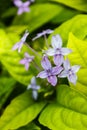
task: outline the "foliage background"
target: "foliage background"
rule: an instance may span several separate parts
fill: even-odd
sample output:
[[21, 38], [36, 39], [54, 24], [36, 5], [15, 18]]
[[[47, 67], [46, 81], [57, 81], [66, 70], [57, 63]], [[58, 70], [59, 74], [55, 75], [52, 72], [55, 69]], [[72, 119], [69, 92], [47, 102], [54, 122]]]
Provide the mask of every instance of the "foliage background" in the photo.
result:
[[[17, 8], [13, 4], [12, 0], [6, 1], [8, 0], [0, 0], [0, 130], [7, 130], [11, 129], [22, 130], [42, 130], [46, 129], [59, 130], [63, 129], [64, 130], [87, 130], [87, 1], [85, 0], [36, 0], [30, 7], [31, 11], [29, 13], [25, 13], [19, 16], [17, 14]], [[41, 38], [32, 43], [32, 38], [39, 32], [48, 28], [53, 29], [54, 33], [49, 36], [48, 39], [49, 45], [52, 35], [56, 34], [60, 34], [63, 40], [63, 46], [67, 46], [73, 50], [73, 53], [69, 57], [72, 64], [77, 64], [81, 65], [81, 69], [78, 73], [78, 80], [76, 86], [71, 85], [73, 84], [65, 85], [66, 83], [64, 80], [62, 85], [56, 87], [54, 94], [50, 97], [50, 93], [44, 85], [41, 86], [46, 88], [45, 93], [43, 98], [43, 90], [40, 94], [38, 101], [34, 101], [31, 96], [31, 91], [27, 91], [26, 88], [29, 83], [32, 76], [38, 74], [32, 66], [31, 66], [28, 72], [26, 72], [23, 66], [19, 64], [20, 59], [22, 59], [25, 51], [29, 51], [32, 55], [32, 52], [24, 46], [20, 54], [16, 51], [13, 52], [11, 49], [14, 44], [19, 40], [26, 29], [29, 29], [30, 34], [27, 40], [28, 44], [40, 53], [40, 48], [43, 49], [44, 47], [44, 40], [45, 39]], [[40, 63], [39, 57], [35, 60]]]

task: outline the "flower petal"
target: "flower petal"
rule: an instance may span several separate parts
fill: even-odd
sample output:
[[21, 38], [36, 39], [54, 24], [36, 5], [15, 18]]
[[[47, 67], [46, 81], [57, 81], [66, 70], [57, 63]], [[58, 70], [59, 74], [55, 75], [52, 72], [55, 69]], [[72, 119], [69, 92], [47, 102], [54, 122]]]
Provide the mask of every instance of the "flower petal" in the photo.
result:
[[61, 35], [56, 35], [52, 37], [51, 44], [53, 48], [58, 49], [56, 48], [61, 48], [62, 46], [62, 40], [60, 36]]
[[47, 78], [47, 76], [48, 76], [46, 71], [42, 71], [36, 76], [42, 78]]
[[13, 0], [14, 6], [15, 4], [18, 8], [19, 7], [23, 4], [21, 0]]
[[20, 54], [21, 50], [22, 46], [23, 46], [23, 42], [21, 40], [18, 47], [18, 51]]
[[17, 14], [20, 15], [24, 12], [22, 7], [19, 7]]
[[51, 67], [51, 65], [50, 61], [49, 61], [47, 56], [44, 56], [41, 62], [42, 67], [46, 70], [50, 69]]
[[16, 50], [19, 46], [19, 42], [17, 42], [12, 48], [12, 50]]
[[61, 72], [58, 76], [58, 77], [63, 78], [67, 77], [68, 76], [68, 72], [65, 70]]
[[65, 70], [69, 70], [71, 67], [70, 68], [70, 63], [68, 59], [67, 58], [64, 62], [64, 66]]
[[33, 41], [37, 39], [43, 35], [38, 35], [31, 40]]
[[71, 67], [72, 71], [75, 73], [79, 71], [80, 67], [79, 65], [75, 65]]
[[61, 48], [61, 54], [63, 55], [67, 55], [72, 52], [72, 50], [67, 48]]
[[49, 29], [48, 29], [44, 31], [43, 30], [44, 34], [49, 34], [53, 33], [53, 30]]
[[22, 38], [21, 39], [22, 42], [24, 43], [25, 42], [27, 37], [29, 34], [30, 33], [26, 30]]
[[31, 56], [26, 52], [25, 51], [24, 55], [27, 59], [28, 58]]
[[73, 75], [68, 75], [68, 80], [75, 85], [77, 80], [77, 78], [76, 74], [71, 74]]
[[25, 69], [28, 70], [29, 68], [30, 63], [29, 65], [29, 63], [25, 63]]
[[38, 38], [47, 34], [50, 34], [54, 31], [50, 29], [46, 29], [48, 30], [45, 30], [37, 34], [37, 36], [32, 39], [32, 41], [36, 40]]
[[25, 64], [26, 63], [26, 59], [25, 58], [21, 60], [20, 59], [20, 64]]
[[28, 1], [24, 2], [23, 5], [24, 7], [28, 7], [30, 4], [30, 2]]
[[55, 76], [49, 76], [47, 79], [50, 84], [51, 82], [51, 85], [55, 86], [57, 83], [57, 77]]
[[40, 86], [38, 84], [36, 87], [36, 90], [39, 90], [40, 88]]
[[36, 79], [34, 75], [31, 80], [31, 84], [34, 85], [36, 85]]
[[28, 7], [24, 7], [24, 12], [30, 12], [30, 8]]
[[38, 93], [35, 89], [34, 91], [33, 89], [32, 94], [33, 99], [37, 100], [38, 96]]
[[50, 56], [54, 56], [56, 54], [56, 50], [51, 48], [47, 50], [46, 53], [46, 54]]
[[53, 59], [55, 65], [59, 66], [63, 63], [64, 59], [62, 55], [58, 54], [60, 55], [55, 55]]
[[53, 67], [52, 70], [52, 74], [54, 75], [58, 75], [63, 69], [63, 67], [59, 66], [61, 67], [57, 66], [55, 67]]
[[27, 90], [31, 89], [32, 87], [32, 85], [30, 83], [27, 88]]

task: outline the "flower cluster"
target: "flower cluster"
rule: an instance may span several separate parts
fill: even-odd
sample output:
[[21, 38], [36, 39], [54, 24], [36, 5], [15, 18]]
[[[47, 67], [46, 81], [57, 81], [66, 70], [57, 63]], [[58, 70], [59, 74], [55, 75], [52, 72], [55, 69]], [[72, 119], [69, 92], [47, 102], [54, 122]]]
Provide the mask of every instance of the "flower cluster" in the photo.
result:
[[[44, 70], [43, 69], [40, 73], [39, 71], [35, 79], [35, 77], [34, 76], [31, 80], [31, 83], [29, 84], [27, 89], [32, 89], [32, 97], [36, 100], [38, 96], [38, 93], [37, 92], [40, 88], [40, 86], [36, 85], [36, 79], [37, 78], [47, 79], [47, 80], [52, 86], [56, 86], [59, 79], [60, 78], [67, 78], [69, 82], [73, 83], [75, 85], [77, 80], [77, 76], [76, 74], [80, 68], [80, 66], [78, 65], [70, 66], [69, 60], [66, 58], [64, 57], [67, 55], [71, 53], [72, 51], [73, 50], [63, 47], [62, 46], [62, 40], [60, 36], [61, 35], [54, 35], [53, 37], [52, 35], [51, 46], [52, 47], [48, 47], [48, 49], [44, 51], [44, 54], [45, 55], [41, 56], [41, 65]], [[31, 62], [33, 61], [35, 56], [31, 56], [26, 52], [24, 55], [24, 59], [21, 60], [20, 63], [21, 64], [25, 65], [25, 69], [28, 70]], [[30, 32], [26, 31], [20, 41], [15, 44], [12, 49], [14, 50], [18, 49], [18, 52], [20, 52], [23, 45], [23, 44], [27, 45], [25, 43], [26, 39], [29, 34], [29, 33]], [[39, 32], [35, 38], [32, 39], [34, 40], [38, 38], [47, 34], [49, 34], [53, 32], [52, 30], [48, 29], [44, 31], [40, 33]], [[34, 53], [36, 51], [32, 49]], [[52, 61], [51, 56], [53, 59], [53, 61]], [[51, 64], [51, 60], [52, 62]]]
[[27, 32], [26, 30], [23, 36], [20, 41], [15, 44], [12, 49], [13, 50], [19, 49], [18, 50], [18, 52], [20, 52], [22, 47], [25, 42], [27, 37], [29, 34], [28, 30]]
[[63, 67], [61, 66], [52, 67], [51, 63], [49, 62], [51, 61], [49, 61], [47, 56], [43, 56], [43, 58], [41, 62], [41, 64], [44, 69], [45, 70], [41, 72], [36, 76], [42, 78], [47, 78], [48, 82], [52, 84], [51, 85], [55, 86], [57, 83], [57, 79], [56, 75], [60, 74], [60, 73], [63, 69]]
[[20, 15], [24, 12], [29, 12], [30, 10], [30, 8], [29, 7], [32, 2], [34, 2], [34, 0], [28, 0], [25, 2], [20, 1], [22, 0], [13, 0], [14, 5], [18, 8], [18, 10], [17, 14]]
[[24, 54], [24, 60], [23, 58], [20, 62], [20, 64], [24, 64], [25, 65], [25, 69], [28, 70], [30, 63], [30, 61], [31, 63], [34, 58], [34, 56], [30, 56], [27, 52]]

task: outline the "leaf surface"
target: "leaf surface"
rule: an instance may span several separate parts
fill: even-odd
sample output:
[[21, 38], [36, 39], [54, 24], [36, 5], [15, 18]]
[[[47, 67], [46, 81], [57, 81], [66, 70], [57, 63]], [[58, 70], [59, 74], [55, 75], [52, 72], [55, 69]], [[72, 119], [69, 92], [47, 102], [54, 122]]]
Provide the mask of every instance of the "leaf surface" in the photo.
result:
[[68, 56], [70, 61], [72, 65], [80, 65], [81, 67], [79, 71], [78, 72], [78, 77], [77, 84], [75, 86], [71, 84], [72, 87], [76, 88], [81, 91], [85, 93], [87, 96], [87, 41], [84, 41], [80, 40], [77, 38], [71, 33], [70, 33], [68, 42], [67, 47], [72, 49], [73, 51], [73, 53], [72, 53]]
[[31, 96], [31, 93], [28, 91], [24, 93], [15, 98], [8, 106], [5, 110], [3, 114], [0, 119], [0, 128], [1, 130], [16, 129], [27, 124], [37, 117], [37, 116], [46, 104], [45, 102], [38, 102], [38, 103], [33, 100]]
[[67, 43], [68, 41], [69, 32], [70, 33], [71, 32], [78, 38], [84, 40], [86, 38], [87, 30], [87, 15], [86, 15], [80, 14], [82, 15], [78, 15], [69, 20], [65, 22], [55, 29], [53, 33], [50, 35], [49, 40], [49, 42], [52, 36], [53, 35], [60, 34], [61, 38], [62, 36], [63, 42], [64, 47]]
[[40, 123], [49, 128], [55, 130], [61, 129], [66, 130], [86, 130], [87, 128], [87, 98], [68, 86], [64, 85], [60, 85], [59, 87], [58, 85], [57, 96], [57, 102], [54, 103], [47, 106], [41, 114], [39, 118]]
[[16, 52], [18, 51], [13, 51], [12, 48], [16, 42], [20, 41], [19, 38], [19, 36], [14, 33], [12, 34], [5, 34], [7, 33], [3, 30], [0, 30], [0, 37], [1, 35], [0, 40], [0, 59], [2, 63], [6, 68], [8, 71], [16, 80], [25, 85], [28, 85], [31, 78], [31, 77], [37, 73], [37, 70], [35, 69], [36, 68], [30, 65], [30, 67], [29, 71], [26, 71], [24, 65], [22, 65], [20, 64], [20, 60], [24, 58], [24, 52], [29, 52], [30, 55], [30, 50], [25, 46], [23, 46], [21, 53]]
[[49, 1], [54, 1], [65, 5], [75, 9], [80, 10], [86, 12], [87, 12], [87, 1], [85, 0], [69, 0], [71, 1], [67, 0], [51, 0]]

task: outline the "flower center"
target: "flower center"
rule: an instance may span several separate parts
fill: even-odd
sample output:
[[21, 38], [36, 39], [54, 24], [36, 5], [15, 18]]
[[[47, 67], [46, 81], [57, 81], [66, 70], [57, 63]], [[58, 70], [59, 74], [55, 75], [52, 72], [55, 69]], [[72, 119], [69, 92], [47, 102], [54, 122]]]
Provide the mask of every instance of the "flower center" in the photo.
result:
[[59, 48], [56, 49], [56, 54], [61, 54], [61, 49]]
[[52, 75], [51, 69], [47, 69], [49, 70], [46, 70], [48, 76]]
[[70, 68], [68, 73], [70, 74], [68, 75], [73, 75], [73, 72]]

